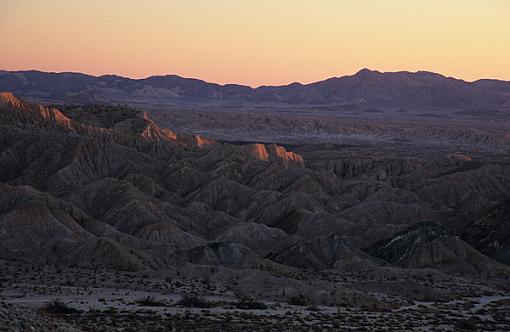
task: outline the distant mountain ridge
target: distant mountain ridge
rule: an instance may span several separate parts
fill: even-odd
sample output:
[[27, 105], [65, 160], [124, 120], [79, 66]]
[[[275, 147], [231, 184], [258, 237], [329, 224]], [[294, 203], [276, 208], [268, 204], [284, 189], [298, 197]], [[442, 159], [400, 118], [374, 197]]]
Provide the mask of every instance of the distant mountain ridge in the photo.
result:
[[10, 91], [19, 96], [39, 101], [58, 102], [97, 102], [134, 104], [139, 103], [179, 104], [190, 103], [214, 103], [237, 106], [247, 104], [330, 105], [359, 105], [392, 108], [443, 109], [461, 109], [494, 108], [510, 111], [510, 82], [495, 80], [479, 80], [472, 83], [430, 72], [381, 72], [364, 69], [351, 76], [337, 77], [309, 84], [294, 83], [282, 86], [263, 86], [256, 88], [233, 84], [221, 85], [200, 80], [171, 75], [163, 76], [153, 76], [142, 79], [133, 79], [114, 75], [94, 76], [78, 73], [52, 73], [37, 71], [0, 71], [0, 91]]

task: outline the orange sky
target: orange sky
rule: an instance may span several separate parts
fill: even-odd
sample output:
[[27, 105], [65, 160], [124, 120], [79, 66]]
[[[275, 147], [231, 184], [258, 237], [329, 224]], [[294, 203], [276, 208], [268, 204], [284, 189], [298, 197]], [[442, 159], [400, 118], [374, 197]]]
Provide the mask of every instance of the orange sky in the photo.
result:
[[221, 83], [240, 83], [254, 86], [284, 84], [296, 81], [305, 83], [353, 73], [364, 67], [385, 71], [408, 70], [429, 70], [469, 80], [486, 77], [510, 80], [510, 1], [502, 0], [226, 0], [0, 0], [0, 70], [36, 69], [48, 71], [78, 71], [96, 75], [109, 73], [138, 78], [158, 74], [175, 74]]

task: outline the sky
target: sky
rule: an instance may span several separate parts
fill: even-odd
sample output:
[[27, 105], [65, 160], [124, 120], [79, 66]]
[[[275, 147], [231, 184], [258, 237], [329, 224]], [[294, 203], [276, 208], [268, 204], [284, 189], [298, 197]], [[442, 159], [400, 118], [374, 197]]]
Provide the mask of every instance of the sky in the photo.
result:
[[510, 79], [510, 0], [249, 0], [0, 0], [0, 69], [15, 70], [73, 71], [96, 75], [113, 74], [137, 78], [153, 75], [175, 74], [224, 84], [235, 83], [254, 86], [287, 84], [293, 82], [309, 83], [335, 76], [350, 75], [363, 68], [384, 71], [409, 71], [428, 70], [471, 81], [481, 78]]

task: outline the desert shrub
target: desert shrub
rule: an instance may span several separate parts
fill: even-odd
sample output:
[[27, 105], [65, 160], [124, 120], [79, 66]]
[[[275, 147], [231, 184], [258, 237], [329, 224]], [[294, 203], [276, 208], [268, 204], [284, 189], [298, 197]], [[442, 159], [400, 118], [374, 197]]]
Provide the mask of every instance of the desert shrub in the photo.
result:
[[245, 310], [263, 310], [267, 309], [267, 305], [264, 303], [251, 296], [245, 294], [239, 291], [233, 291], [239, 301], [235, 303], [232, 305], [238, 309]]
[[137, 304], [142, 306], [146, 306], [157, 307], [166, 306], [166, 303], [162, 301], [160, 301], [156, 299], [152, 296], [148, 296], [145, 298], [143, 298], [136, 301]]
[[456, 327], [459, 331], [473, 331], [477, 330], [477, 326], [476, 322], [467, 320], [468, 319], [462, 319], [454, 323]]
[[58, 315], [60, 315], [75, 314], [80, 312], [76, 309], [70, 307], [61, 301], [59, 300], [54, 300], [49, 303], [43, 308], [43, 311], [49, 314]]
[[118, 313], [118, 312], [116, 308], [114, 307], [108, 307], [107, 309], [103, 311], [104, 314], [113, 315], [119, 314]]
[[309, 311], [315, 312], [319, 312], [320, 310], [321, 309], [317, 306], [315, 305], [311, 305], [306, 308]]
[[204, 299], [200, 297], [195, 293], [185, 293], [182, 297], [178, 304], [184, 307], [201, 308], [208, 308], [212, 305], [209, 302]]
[[246, 310], [263, 310], [267, 309], [267, 305], [264, 303], [260, 301], [258, 301], [254, 299], [242, 299], [234, 305], [237, 309]]
[[308, 301], [307, 300], [303, 295], [299, 295], [297, 296], [291, 296], [288, 300], [288, 304], [298, 306], [306, 306]]

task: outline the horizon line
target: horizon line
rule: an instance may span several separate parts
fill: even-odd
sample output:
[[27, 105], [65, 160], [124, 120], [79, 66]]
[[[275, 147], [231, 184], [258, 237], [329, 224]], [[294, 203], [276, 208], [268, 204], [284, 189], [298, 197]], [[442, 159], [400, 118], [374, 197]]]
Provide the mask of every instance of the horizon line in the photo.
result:
[[479, 81], [488, 80], [504, 82], [510, 83], [510, 80], [484, 77], [473, 80], [469, 80], [447, 75], [437, 72], [426, 70], [419, 70], [413, 71], [409, 70], [383, 71], [364, 67], [351, 74], [346, 74], [339, 76], [330, 76], [320, 80], [304, 83], [297, 81], [290, 82], [286, 84], [274, 85], [264, 85], [254, 86], [246, 84], [234, 83], [219, 83], [196, 77], [187, 76], [176, 74], [156, 74], [147, 76], [133, 77], [126, 75], [122, 75], [109, 73], [101, 74], [96, 74], [79, 71], [70, 70], [58, 71], [35, 69], [18, 69], [14, 70], [4, 69], [0, 69], [0, 72], [31, 72], [29, 71], [51, 74], [79, 74], [98, 78], [112, 76], [138, 81], [148, 79], [154, 77], [165, 77], [172, 76], [184, 79], [195, 80], [224, 87], [231, 85], [247, 87], [254, 89], [265, 87], [281, 87], [296, 84], [302, 85], [304, 86], [325, 81], [331, 79], [355, 76], [361, 72], [366, 71], [374, 73], [386, 74], [407, 73], [411, 74], [424, 73], [429, 73], [452, 79], [469, 83], [474, 83]]

